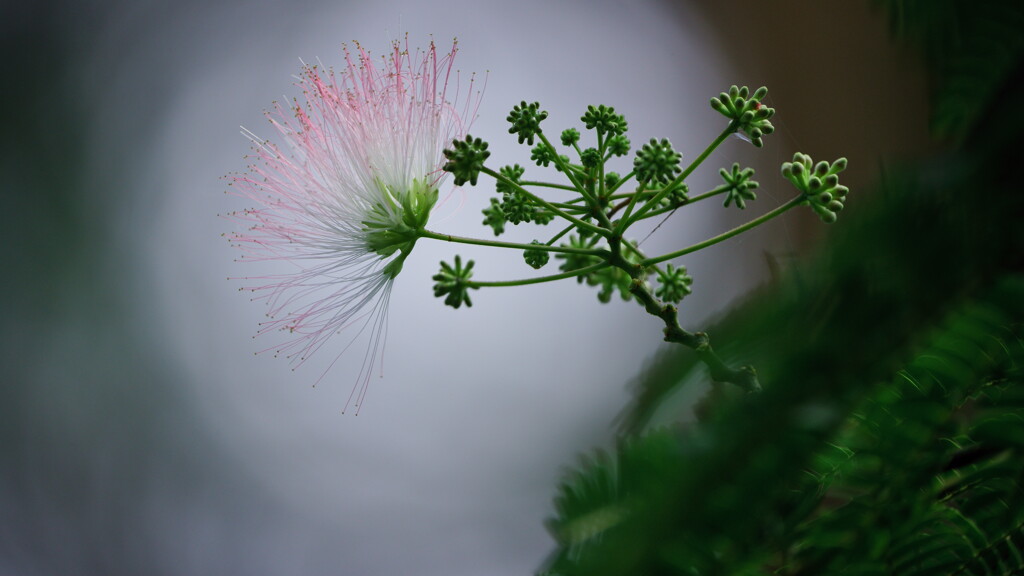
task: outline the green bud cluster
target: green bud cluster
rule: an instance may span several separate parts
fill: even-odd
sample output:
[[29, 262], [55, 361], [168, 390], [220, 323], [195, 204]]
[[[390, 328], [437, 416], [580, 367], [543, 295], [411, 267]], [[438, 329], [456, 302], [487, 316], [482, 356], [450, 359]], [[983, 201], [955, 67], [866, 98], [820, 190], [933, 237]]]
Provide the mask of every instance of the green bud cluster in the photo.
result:
[[607, 149], [612, 155], [620, 157], [628, 154], [632, 143], [622, 134], [617, 134], [610, 137], [607, 142]]
[[727, 93], [723, 92], [717, 97], [711, 98], [710, 103], [711, 107], [728, 118], [736, 130], [744, 132], [749, 138], [752, 144], [757, 147], [763, 147], [762, 136], [774, 132], [774, 128], [769, 120], [776, 111], [761, 102], [768, 92], [766, 87], [760, 87], [751, 96], [746, 86], [740, 87], [732, 85]]
[[521, 144], [526, 141], [529, 145], [533, 145], [535, 136], [541, 132], [540, 123], [548, 117], [548, 112], [540, 110], [538, 102], [528, 104], [525, 100], [521, 104], [514, 106], [506, 120], [512, 124], [508, 132], [512, 134], [518, 134], [518, 142]]
[[595, 148], [586, 148], [580, 155], [581, 162], [584, 167], [589, 169], [598, 167], [602, 161], [602, 157], [599, 151]]
[[623, 116], [615, 113], [614, 107], [602, 105], [597, 106], [589, 105], [581, 120], [587, 129], [592, 130], [596, 130], [599, 134], [618, 135], [625, 133], [628, 129], [628, 124]]
[[688, 195], [689, 189], [686, 184], [681, 184], [671, 190], [667, 195], [663, 197], [659, 205], [664, 208], [674, 208], [685, 204], [689, 199]]
[[[452, 307], [471, 306], [469, 291], [484, 286], [514, 286], [576, 278], [577, 282], [598, 288], [598, 300], [608, 303], [617, 293], [625, 300], [636, 300], [647, 312], [665, 321], [665, 340], [702, 350], [717, 377], [752, 390], [759, 387], [749, 368], [727, 369], [707, 346], [707, 337], [688, 333], [679, 326], [676, 305], [691, 293], [693, 281], [685, 266], [675, 266], [670, 262], [748, 231], [798, 205], [807, 204], [826, 222], [833, 222], [843, 207], [848, 188], [839, 184], [838, 175], [846, 166], [846, 159], [814, 164], [811, 158], [799, 153], [782, 167], [782, 174], [796, 186], [800, 194], [789, 202], [728, 231], [689, 246], [658, 255], [646, 256], [635, 242], [624, 239], [629, 227], [656, 217], [665, 222], [679, 207], [721, 195], [724, 207], [746, 208], [746, 203], [757, 199], [753, 170], [735, 163], [718, 171], [725, 184], [691, 198], [686, 179], [731, 135], [744, 135], [757, 147], [763, 146], [763, 137], [775, 131], [770, 121], [776, 110], [763, 104], [768, 89], [761, 87], [754, 91], [734, 85], [709, 101], [713, 109], [729, 118], [729, 124], [684, 170], [681, 155], [667, 138], [652, 138], [636, 150], [629, 174], [609, 170], [611, 159], [629, 156], [631, 149], [626, 118], [607, 105], [590, 105], [579, 119], [584, 126], [563, 129], [554, 145], [540, 128], [549, 115], [537, 102], [516, 104], [508, 115], [509, 131], [530, 148], [530, 160], [541, 168], [553, 165], [562, 176], [563, 182], [523, 181], [525, 169], [517, 163], [495, 170], [484, 165], [490, 154], [487, 143], [468, 135], [445, 150], [443, 170], [454, 174], [456, 185], [475, 184], [481, 172], [496, 179], [496, 196], [483, 211], [483, 222], [497, 237], [505, 232], [507, 224], [531, 223], [544, 225], [557, 218], [564, 223], [547, 241], [533, 240], [530, 244], [449, 236], [425, 230], [425, 218], [436, 197], [436, 190], [410, 196], [401, 207], [401, 222], [396, 222], [397, 206], [383, 206], [367, 222], [372, 248], [383, 256], [399, 253], [385, 273], [396, 274], [412, 245], [419, 237], [518, 250], [529, 267], [540, 270], [550, 262], [553, 252], [561, 273], [497, 282], [471, 282], [473, 263], [456, 257], [453, 265], [442, 262], [440, 272], [434, 276], [434, 293]], [[591, 143], [581, 144], [583, 128], [594, 132]]]
[[667, 184], [682, 171], [679, 166], [682, 155], [674, 150], [669, 140], [664, 138], [659, 140], [653, 138], [637, 152], [634, 162], [634, 168], [637, 180], [645, 184], [655, 182]]
[[676, 304], [692, 292], [690, 287], [694, 280], [687, 274], [687, 270], [685, 266], [675, 267], [671, 264], [667, 264], [664, 270], [657, 270], [657, 277], [659, 286], [655, 292], [656, 296], [666, 302]]
[[467, 307], [473, 306], [468, 291], [477, 288], [468, 284], [471, 277], [474, 263], [471, 259], [463, 268], [460, 255], [455, 255], [454, 266], [450, 265], [443, 261], [440, 264], [441, 268], [440, 272], [431, 278], [436, 282], [433, 288], [435, 297], [445, 296], [445, 304], [457, 309], [464, 303]]
[[[557, 167], [557, 160], [558, 156], [552, 149], [541, 143], [534, 147], [531, 151], [531, 159], [539, 166], [545, 167], [549, 166], [551, 162], [555, 162]], [[563, 163], [567, 163], [570, 159], [564, 155], [560, 157]]]
[[472, 185], [476, 185], [480, 171], [484, 168], [484, 163], [489, 156], [488, 143], [467, 134], [464, 140], [454, 140], [451, 148], [444, 150], [443, 155], [448, 161], [442, 166], [442, 170], [453, 174], [455, 185], [460, 186], [468, 182]]
[[530, 197], [522, 193], [514, 184], [518, 184], [526, 169], [517, 164], [509, 166], [504, 166], [498, 172], [508, 180], [499, 179], [496, 184], [496, 191], [503, 195], [501, 200], [491, 198], [489, 206], [482, 211], [484, 218], [483, 223], [491, 227], [496, 237], [505, 232], [505, 222], [515, 225], [525, 222], [535, 222], [539, 224], [546, 224], [554, 217], [542, 208], [536, 205]]
[[536, 208], [528, 197], [516, 191], [511, 191], [504, 194], [501, 206], [507, 222], [516, 225], [525, 222], [530, 222], [536, 210]]
[[752, 201], [756, 199], [756, 194], [753, 190], [759, 186], [759, 183], [751, 179], [754, 173], [753, 168], [746, 168], [741, 171], [739, 163], [734, 163], [729, 171], [721, 168], [719, 172], [725, 182], [727, 188], [726, 197], [723, 206], [728, 208], [732, 202], [740, 209], [745, 209], [745, 201]]
[[[550, 258], [549, 252], [545, 250], [535, 249], [526, 249], [523, 254], [525, 262], [534, 269], [540, 269], [548, 263]], [[530, 243], [533, 245], [543, 245], [538, 240], [534, 240]]]
[[795, 185], [815, 213], [826, 223], [836, 222], [837, 215], [844, 207], [845, 199], [849, 189], [845, 186], [839, 184], [838, 174], [847, 168], [847, 159], [842, 157], [831, 163], [822, 161], [815, 164], [810, 156], [797, 152], [793, 158], [793, 162], [787, 162], [782, 165], [781, 171], [783, 176]]
[[[499, 173], [513, 183], [518, 184], [521, 178], [525, 173], [525, 168], [517, 164], [500, 167]], [[505, 194], [512, 193], [517, 191], [516, 187], [505, 181], [500, 179], [496, 181], [495, 188], [498, 193]]]
[[482, 212], [484, 216], [483, 224], [492, 228], [495, 236], [501, 235], [505, 230], [506, 217], [498, 199], [491, 198], [489, 207], [483, 209]]

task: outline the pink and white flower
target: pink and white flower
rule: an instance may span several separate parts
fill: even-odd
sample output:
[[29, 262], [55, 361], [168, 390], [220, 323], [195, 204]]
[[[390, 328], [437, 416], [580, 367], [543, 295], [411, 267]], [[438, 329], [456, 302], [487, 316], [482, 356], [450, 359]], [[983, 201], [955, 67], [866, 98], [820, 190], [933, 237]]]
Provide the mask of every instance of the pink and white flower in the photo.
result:
[[288, 107], [278, 103], [265, 114], [284, 146], [260, 139], [249, 130], [242, 130], [255, 144], [248, 172], [230, 177], [234, 192], [258, 205], [230, 216], [246, 228], [228, 235], [232, 244], [242, 250], [244, 261], [284, 260], [291, 272], [245, 278], [255, 283], [244, 287], [269, 305], [268, 321], [261, 323], [258, 333], [283, 332], [288, 336], [283, 344], [270, 349], [299, 365], [344, 329], [354, 330], [352, 338], [337, 354], [335, 362], [354, 340], [369, 329], [369, 345], [354, 392], [355, 406], [361, 405], [383, 338], [391, 286], [425, 225], [446, 175], [441, 169], [444, 149], [467, 132], [480, 98], [470, 79], [468, 93], [460, 95], [458, 72], [452, 68], [458, 45], [439, 57], [433, 42], [425, 52], [413, 52], [394, 42], [390, 56], [376, 61], [357, 43], [355, 52], [345, 49], [345, 67], [339, 72], [305, 64], [296, 84], [302, 94]]

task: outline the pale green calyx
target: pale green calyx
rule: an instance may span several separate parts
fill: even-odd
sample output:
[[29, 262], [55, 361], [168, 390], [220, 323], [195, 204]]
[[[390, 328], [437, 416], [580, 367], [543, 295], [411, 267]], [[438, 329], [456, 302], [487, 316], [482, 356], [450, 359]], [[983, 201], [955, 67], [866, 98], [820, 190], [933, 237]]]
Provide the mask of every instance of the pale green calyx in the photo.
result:
[[379, 182], [382, 201], [373, 206], [363, 221], [366, 243], [369, 250], [383, 257], [389, 257], [399, 250], [403, 253], [385, 268], [385, 272], [393, 277], [401, 270], [401, 265], [426, 226], [430, 212], [438, 198], [438, 189], [419, 180], [414, 180], [407, 191], [402, 192], [396, 191]]

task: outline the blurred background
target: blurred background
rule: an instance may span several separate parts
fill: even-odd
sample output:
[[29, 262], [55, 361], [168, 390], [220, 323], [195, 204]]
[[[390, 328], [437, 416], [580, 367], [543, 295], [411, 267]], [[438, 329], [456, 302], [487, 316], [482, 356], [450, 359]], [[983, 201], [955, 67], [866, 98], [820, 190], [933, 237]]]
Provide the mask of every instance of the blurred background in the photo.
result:
[[[732, 138], [689, 180], [694, 192], [717, 185], [717, 168], [738, 161], [758, 170], [759, 198], [744, 212], [712, 205], [680, 211], [643, 245], [651, 254], [688, 245], [747, 220], [791, 197], [777, 167], [798, 149], [819, 158], [849, 157], [850, 211], [886, 163], [912, 159], [926, 151], [924, 76], [912, 56], [890, 41], [884, 17], [863, 3], [776, 2], [769, 12], [753, 0], [707, 3], [676, 0], [468, 2], [350, 1], [51, 1], [0, 5], [0, 38], [3, 48], [3, 208], [0, 212], [0, 290], [4, 311], [0, 325], [0, 574], [531, 574], [554, 545], [542, 526], [560, 473], [581, 452], [613, 440], [611, 422], [628, 398], [625, 387], [660, 344], [660, 323], [631, 303], [598, 304], [594, 290], [571, 283], [473, 293], [474, 308], [454, 311], [432, 296], [430, 276], [455, 253], [477, 260], [477, 279], [510, 279], [530, 274], [519, 255], [421, 241], [393, 289], [383, 378], [374, 378], [360, 416], [340, 414], [363, 359], [358, 345], [313, 388], [333, 354], [323, 354], [295, 372], [286, 361], [253, 353], [274, 343], [251, 337], [266, 310], [225, 278], [251, 274], [221, 236], [233, 224], [217, 215], [246, 207], [225, 191], [224, 174], [244, 169], [248, 146], [239, 125], [268, 136], [261, 113], [273, 100], [291, 96], [300, 60], [340, 63], [342, 43], [357, 40], [377, 55], [407, 31], [413, 46], [459, 38], [458, 68], [487, 82], [473, 134], [490, 141], [494, 164], [529, 163], [529, 151], [508, 134], [503, 118], [519, 100], [538, 101], [549, 111], [548, 131], [577, 126], [587, 104], [609, 104], [628, 118], [633, 145], [666, 136], [691, 159], [725, 127], [706, 101], [732, 84], [768, 85], [778, 130], [761, 150]], [[759, 283], [771, 281], [769, 262], [801, 257], [828, 232], [808, 210], [684, 260], [696, 282], [680, 313], [685, 327], [698, 329]], [[488, 237], [480, 214], [494, 188], [484, 184], [453, 191], [431, 222], [433, 230]], [[509, 237], [528, 242], [540, 234], [520, 226]]]

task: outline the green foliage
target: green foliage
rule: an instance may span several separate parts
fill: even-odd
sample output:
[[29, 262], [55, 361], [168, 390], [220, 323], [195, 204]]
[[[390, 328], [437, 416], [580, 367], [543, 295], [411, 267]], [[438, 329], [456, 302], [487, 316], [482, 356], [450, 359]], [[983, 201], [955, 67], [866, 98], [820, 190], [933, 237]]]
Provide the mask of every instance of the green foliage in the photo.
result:
[[[1011, 114], [1018, 91], [1002, 85], [1007, 77], [1024, 84], [1024, 56], [1018, 56], [1010, 73], [963, 93], [971, 109], [947, 111], [949, 126], [967, 123], [958, 133], [965, 146], [917, 169], [888, 169], [878, 192], [844, 220], [816, 260], [779, 278], [712, 327], [723, 360], [756, 364], [765, 389], [750, 396], [716, 384], [694, 410], [698, 422], [686, 424], [689, 414], [674, 408], [693, 382], [702, 380], [704, 367], [693, 355], [669, 347], [657, 355], [634, 385], [634, 402], [620, 415], [622, 438], [616, 447], [584, 459], [559, 487], [548, 528], [560, 545], [541, 573], [553, 575], [909, 574], [986, 575], [1024, 573], [1024, 237], [1018, 224], [1024, 205], [1016, 170], [1024, 116]], [[1018, 2], [893, 1], [885, 3], [901, 14], [898, 26], [931, 39], [934, 30], [909, 24], [915, 15], [929, 15], [928, 25], [940, 27], [945, 54], [960, 54], [981, 43], [1015, 45], [1020, 28], [984, 25], [994, 13], [1014, 23], [1024, 9]], [[833, 212], [842, 162], [817, 164], [801, 155], [784, 172], [813, 206]], [[984, 39], [950, 34], [951, 26], [962, 33], [1003, 32]], [[958, 67], [936, 62], [931, 69], [959, 73]], [[957, 83], [943, 75], [934, 84], [949, 88]]]
[[[1020, 555], [991, 550], [1019, 534], [1024, 517], [1024, 437], [1024, 402], [1024, 350], [1019, 339], [1024, 335], [1012, 320], [1021, 316], [1020, 300], [1024, 295], [1024, 279], [1013, 277], [982, 301], [973, 301], [953, 312], [918, 356], [850, 415], [849, 427], [840, 434], [835, 444], [847, 448], [850, 454], [838, 463], [819, 457], [808, 471], [822, 488], [821, 510], [796, 526], [794, 535], [802, 541], [800, 552], [791, 558], [796, 573], [831, 573], [859, 565], [865, 570], [875, 565], [889, 574], [988, 574], [990, 562], [998, 573], [1015, 573], [1024, 568]], [[844, 542], [844, 552], [836, 553], [835, 542]]]
[[889, 14], [892, 30], [898, 35], [921, 47], [931, 74], [932, 101], [930, 106], [932, 131], [940, 137], [963, 142], [969, 132], [998, 100], [1006, 100], [1006, 91], [1019, 73], [1019, 65], [1024, 56], [1024, 13], [1019, 2], [1011, 0], [980, 0], [967, 3], [956, 0], [874, 0], [874, 4], [883, 6]]
[[434, 293], [435, 297], [445, 296], [445, 304], [457, 309], [463, 304], [470, 308], [472, 304], [468, 291], [477, 288], [468, 284], [472, 276], [473, 261], [469, 260], [464, 268], [460, 256], [456, 255], [454, 259], [454, 266], [442, 261], [440, 265], [442, 270], [432, 278], [436, 282], [434, 286]]
[[[764, 394], [743, 398], [713, 397], [700, 426], [692, 429], [658, 429], [628, 437], [613, 453], [599, 453], [567, 478], [556, 497], [556, 516], [548, 524], [561, 549], [549, 568], [551, 574], [770, 574], [882, 573], [891, 574], [1013, 573], [1023, 567], [1012, 543], [1021, 536], [1024, 466], [1024, 329], [1024, 277], [1012, 276], [950, 311], [924, 344], [916, 344], [915, 331], [905, 330], [900, 338], [882, 337], [870, 346], [878, 363], [859, 363], [864, 352], [854, 345], [864, 324], [849, 321], [860, 309], [829, 312], [812, 339], [797, 340], [817, 314], [799, 314], [800, 292], [753, 324], [733, 319], [738, 330], [753, 331], [737, 348], [746, 348], [770, 334], [808, 348], [772, 362], [766, 359], [788, 345], [769, 346], [756, 361], [773, 376]], [[670, 365], [640, 386], [662, 387], [637, 401], [655, 408], [673, 391], [663, 384], [679, 381], [679, 367], [694, 367], [672, 351], [660, 360]], [[898, 357], [913, 348], [915, 357], [880, 385], [872, 382]], [[624, 417], [629, 429], [640, 433], [649, 417], [636, 417], [644, 410], [638, 404]], [[876, 327], [885, 332], [902, 318], [882, 317]], [[784, 317], [796, 323], [780, 332], [778, 320]], [[760, 304], [786, 294], [775, 291], [758, 300]]]

